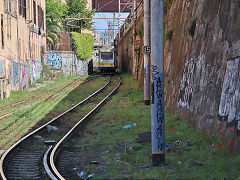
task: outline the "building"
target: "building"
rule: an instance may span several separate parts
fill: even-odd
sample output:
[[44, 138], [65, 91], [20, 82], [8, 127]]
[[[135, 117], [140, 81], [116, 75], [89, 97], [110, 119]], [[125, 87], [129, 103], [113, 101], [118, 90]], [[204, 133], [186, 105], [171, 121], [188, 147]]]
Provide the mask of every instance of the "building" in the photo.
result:
[[28, 87], [29, 83], [36, 81], [36, 79], [40, 78], [41, 70], [41, 50], [45, 49], [46, 45], [46, 39], [45, 4], [45, 0], [0, 0], [0, 98], [9, 97], [11, 90], [19, 90], [24, 89]]

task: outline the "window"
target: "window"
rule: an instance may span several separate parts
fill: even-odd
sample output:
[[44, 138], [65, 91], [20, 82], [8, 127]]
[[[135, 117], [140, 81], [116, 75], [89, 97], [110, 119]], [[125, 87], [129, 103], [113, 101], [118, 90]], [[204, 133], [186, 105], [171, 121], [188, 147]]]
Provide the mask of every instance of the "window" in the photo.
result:
[[34, 24], [38, 23], [36, 21], [36, 4], [35, 0], [33, 0], [33, 12]]
[[101, 60], [113, 60], [113, 53], [111, 52], [101, 52]]
[[6, 25], [7, 29], [7, 37], [10, 38], [11, 38], [11, 19], [12, 19], [10, 15], [8, 14], [6, 14], [7, 18], [6, 20], [7, 26]]
[[16, 0], [5, 0], [5, 11], [8, 15], [9, 14], [13, 16], [16, 16]]
[[19, 15], [22, 15], [26, 20], [26, 0], [19, 0]]
[[4, 29], [3, 18], [3, 14], [1, 14], [1, 40], [2, 48], [4, 48], [4, 30], [3, 27]]
[[41, 7], [38, 5], [38, 26], [43, 28], [44, 30], [44, 13]]

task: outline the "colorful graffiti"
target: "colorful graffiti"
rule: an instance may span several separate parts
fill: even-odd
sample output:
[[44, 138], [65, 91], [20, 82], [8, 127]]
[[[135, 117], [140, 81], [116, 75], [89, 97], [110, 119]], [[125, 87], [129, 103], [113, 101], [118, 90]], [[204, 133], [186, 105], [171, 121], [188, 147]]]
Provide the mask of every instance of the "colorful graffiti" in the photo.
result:
[[40, 59], [36, 59], [35, 61], [36, 71], [36, 79], [39, 79], [41, 77], [42, 67], [41, 60]]
[[61, 69], [62, 67], [62, 57], [57, 55], [55, 52], [53, 52], [49, 55], [48, 60], [48, 65], [52, 66], [56, 69]]
[[32, 67], [31, 65], [32, 71], [32, 81], [35, 82], [36, 80], [36, 65], [35, 60], [32, 60], [32, 65], [31, 63]]
[[236, 58], [228, 61], [222, 89], [221, 98], [219, 108], [219, 114], [222, 120], [227, 121], [225, 122], [230, 123], [234, 121], [237, 121], [238, 125], [238, 130], [240, 130], [240, 109], [239, 105], [240, 97], [239, 93], [240, 87], [240, 83], [239, 64], [240, 58]]
[[13, 85], [15, 88], [18, 84], [18, 63], [14, 62], [13, 63]]
[[4, 78], [6, 76], [5, 72], [6, 74], [5, 61], [6, 60], [0, 60], [0, 78]]
[[20, 75], [21, 79], [21, 88], [24, 89], [25, 89], [27, 85], [26, 81], [27, 83], [27, 75], [26, 66], [25, 65], [21, 65], [21, 77]]

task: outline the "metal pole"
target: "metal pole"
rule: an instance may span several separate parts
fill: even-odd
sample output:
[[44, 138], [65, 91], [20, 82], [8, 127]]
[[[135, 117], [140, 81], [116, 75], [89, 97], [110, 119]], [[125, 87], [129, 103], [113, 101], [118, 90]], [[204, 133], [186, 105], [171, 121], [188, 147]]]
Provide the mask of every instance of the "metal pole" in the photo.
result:
[[165, 162], [165, 131], [164, 108], [164, 0], [151, 0], [151, 50], [152, 48], [151, 55], [151, 72], [152, 94], [152, 162], [153, 166], [159, 166]]
[[119, 41], [120, 39], [120, 35], [121, 21], [121, 0], [119, 0]]
[[115, 37], [115, 11], [113, 14], [113, 40]]
[[[144, 95], [145, 105], [150, 105], [150, 54], [145, 52], [144, 55]], [[150, 47], [150, 0], [144, 0], [144, 46], [146, 47]]]

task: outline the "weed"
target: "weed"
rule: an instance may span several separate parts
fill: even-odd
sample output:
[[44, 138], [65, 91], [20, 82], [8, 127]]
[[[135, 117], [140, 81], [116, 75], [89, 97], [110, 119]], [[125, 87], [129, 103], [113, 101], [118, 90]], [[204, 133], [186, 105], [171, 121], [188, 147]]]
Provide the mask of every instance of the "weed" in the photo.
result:
[[171, 6], [173, 2], [173, 0], [164, 0], [164, 14], [166, 15]]
[[[95, 174], [97, 178], [102, 179], [154, 179], [219, 179], [223, 177], [234, 179], [238, 177], [238, 166], [240, 157], [230, 153], [226, 146], [221, 145], [223, 149], [219, 150], [218, 142], [222, 141], [222, 137], [216, 136], [209, 134], [206, 137], [204, 132], [198, 131], [192, 128], [188, 125], [184, 123], [182, 117], [178, 114], [172, 114], [165, 109], [165, 142], [173, 145], [166, 149], [166, 165], [161, 168], [152, 167], [150, 155], [151, 153], [151, 142], [143, 144], [137, 143], [137, 133], [142, 132], [151, 131], [151, 107], [145, 106], [143, 100], [144, 94], [143, 90], [137, 88], [138, 84], [132, 80], [131, 75], [123, 74], [122, 76], [123, 82], [117, 93], [111, 99], [100, 111], [85, 128], [87, 132], [91, 131], [91, 133], [87, 133], [77, 141], [81, 144], [93, 144], [92, 149], [90, 146], [87, 151], [81, 152], [86, 154], [90, 152], [99, 162], [103, 162], [104, 165], [100, 166], [105, 170], [100, 172], [96, 167], [91, 167], [91, 173]], [[137, 123], [136, 127], [125, 130], [119, 130], [119, 128], [132, 123]], [[82, 156], [82, 161], [89, 162]], [[210, 147], [213, 143], [217, 148]], [[87, 168], [89, 164], [82, 165]], [[178, 140], [181, 143], [173, 143]], [[186, 144], [193, 142], [189, 146]], [[97, 143], [98, 148], [95, 147]]]
[[43, 80], [45, 79], [41, 78], [39, 79], [38, 80], [37, 78], [36, 83], [41, 84], [43, 84]]
[[169, 30], [167, 30], [166, 33], [166, 40], [172, 40], [173, 34], [173, 29]]
[[167, 84], [169, 85], [170, 84], [170, 80], [168, 78], [167, 80]]
[[195, 33], [196, 26], [197, 20], [195, 19], [193, 20], [192, 20], [189, 28], [188, 29], [189, 35], [193, 37]]
[[139, 35], [141, 37], [145, 36], [144, 35], [144, 24], [142, 22], [137, 31], [137, 35]]

